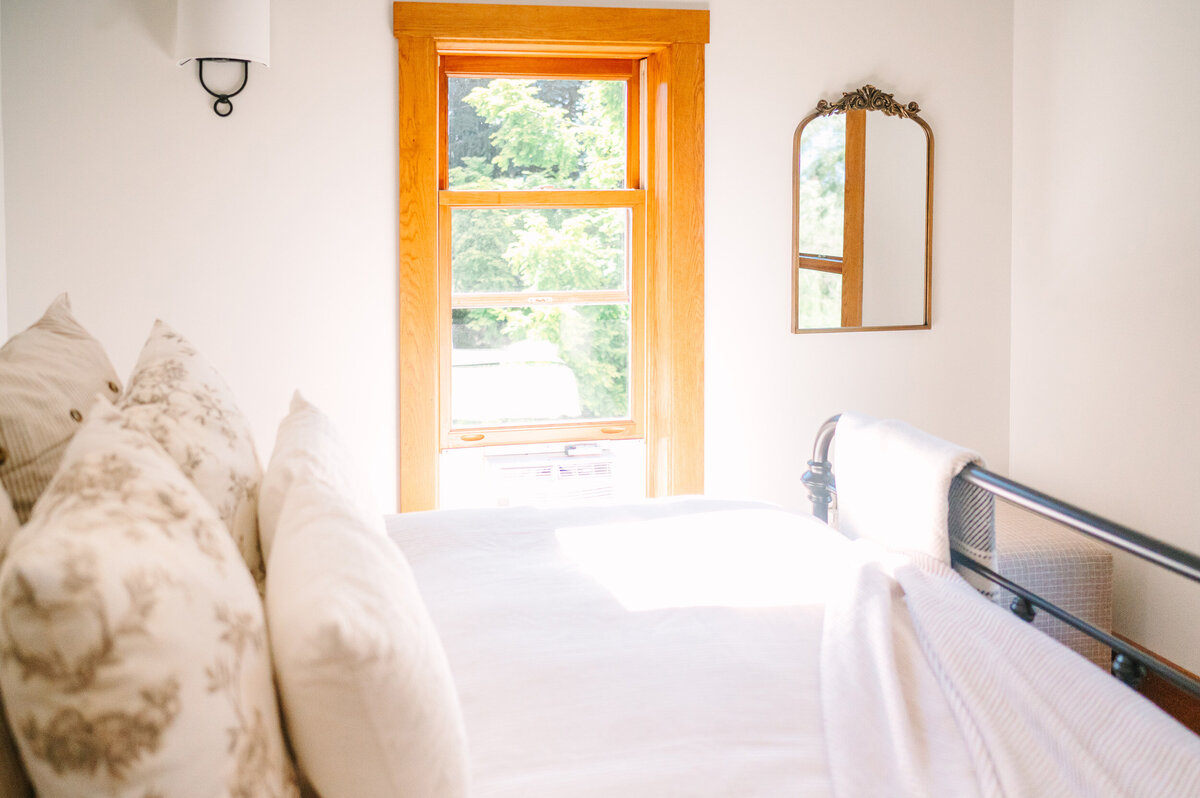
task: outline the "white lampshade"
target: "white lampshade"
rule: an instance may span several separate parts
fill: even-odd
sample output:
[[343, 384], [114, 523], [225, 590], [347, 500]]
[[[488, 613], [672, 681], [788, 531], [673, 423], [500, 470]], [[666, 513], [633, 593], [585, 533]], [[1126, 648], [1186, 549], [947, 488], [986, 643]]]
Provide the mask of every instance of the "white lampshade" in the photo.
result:
[[270, 0], [177, 0], [176, 56], [180, 65], [192, 59], [209, 58], [253, 61], [269, 66], [270, 48]]

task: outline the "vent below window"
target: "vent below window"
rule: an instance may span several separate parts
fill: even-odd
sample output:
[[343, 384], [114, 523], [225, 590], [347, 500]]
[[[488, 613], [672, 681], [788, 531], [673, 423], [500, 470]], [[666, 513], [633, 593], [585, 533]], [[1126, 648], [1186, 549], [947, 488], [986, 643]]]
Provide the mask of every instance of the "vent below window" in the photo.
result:
[[610, 452], [575, 457], [565, 452], [560, 454], [540, 454], [506, 455], [485, 458], [494, 483], [497, 502], [500, 506], [528, 505], [561, 506], [611, 501], [616, 494], [614, 474], [614, 458]]
[[545, 444], [450, 450], [442, 452], [441, 506], [445, 508], [525, 506], [560, 507], [576, 505], [607, 504], [637, 501], [645, 497], [645, 447], [640, 439], [562, 444]]

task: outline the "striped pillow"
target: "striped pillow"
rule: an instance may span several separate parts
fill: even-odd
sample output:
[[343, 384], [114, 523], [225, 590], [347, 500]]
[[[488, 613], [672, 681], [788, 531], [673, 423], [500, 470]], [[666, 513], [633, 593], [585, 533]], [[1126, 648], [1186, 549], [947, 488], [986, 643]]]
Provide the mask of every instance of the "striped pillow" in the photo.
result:
[[121, 393], [119, 379], [101, 344], [85, 330], [72, 315], [67, 294], [57, 297], [41, 319], [0, 348], [0, 482], [9, 493], [18, 521], [25, 524], [36, 501], [57, 470], [65, 448], [81, 424], [97, 393], [113, 400]]

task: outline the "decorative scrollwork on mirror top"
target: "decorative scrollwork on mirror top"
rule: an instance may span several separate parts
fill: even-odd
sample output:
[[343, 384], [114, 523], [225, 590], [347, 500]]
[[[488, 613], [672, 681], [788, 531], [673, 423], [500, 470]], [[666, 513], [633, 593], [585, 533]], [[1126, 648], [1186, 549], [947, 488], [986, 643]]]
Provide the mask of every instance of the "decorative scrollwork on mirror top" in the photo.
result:
[[889, 116], [897, 116], [903, 118], [913, 118], [919, 116], [920, 108], [916, 102], [909, 102], [906, 106], [896, 102], [893, 94], [884, 92], [871, 85], [867, 84], [855, 92], [843, 92], [842, 100], [832, 103], [823, 99], [819, 100], [816, 107], [816, 115], [825, 116], [855, 110], [878, 110]]

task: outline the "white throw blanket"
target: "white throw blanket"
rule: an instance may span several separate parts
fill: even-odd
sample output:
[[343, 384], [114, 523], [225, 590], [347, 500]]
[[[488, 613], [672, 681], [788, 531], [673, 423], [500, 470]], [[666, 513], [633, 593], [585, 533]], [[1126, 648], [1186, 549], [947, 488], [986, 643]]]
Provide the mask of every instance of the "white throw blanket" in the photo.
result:
[[862, 557], [855, 574], [828, 598], [821, 656], [821, 689], [831, 776], [836, 794], [842, 798], [862, 796], [1148, 796], [1200, 795], [1200, 739], [1115, 679], [983, 598], [955, 573], [931, 557], [905, 558], [864, 541], [856, 544]]
[[854, 413], [843, 413], [837, 425], [836, 438], [836, 485], [838, 501], [838, 527], [847, 537], [872, 539], [896, 550], [920, 552], [949, 564], [948, 496], [952, 480], [966, 464], [983, 462], [977, 453], [937, 438], [900, 421], [880, 420]]

